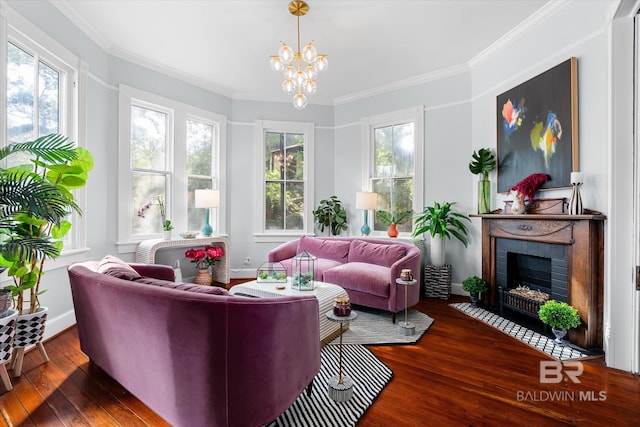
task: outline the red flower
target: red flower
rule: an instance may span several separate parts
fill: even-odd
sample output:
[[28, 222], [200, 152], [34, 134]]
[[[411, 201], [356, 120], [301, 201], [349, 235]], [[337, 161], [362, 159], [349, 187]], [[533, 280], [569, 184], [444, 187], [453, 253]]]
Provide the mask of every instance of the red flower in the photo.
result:
[[224, 256], [224, 252], [222, 248], [210, 246], [206, 245], [204, 248], [192, 249], [188, 249], [185, 253], [185, 257], [191, 259], [191, 263], [192, 262], [196, 264], [196, 268], [201, 269], [208, 268], [208, 266], [214, 265], [218, 258]]

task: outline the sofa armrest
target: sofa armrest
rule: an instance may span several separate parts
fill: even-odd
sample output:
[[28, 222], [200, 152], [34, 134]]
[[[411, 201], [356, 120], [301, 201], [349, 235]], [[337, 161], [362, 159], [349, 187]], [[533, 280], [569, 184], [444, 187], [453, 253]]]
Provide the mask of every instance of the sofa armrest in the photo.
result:
[[419, 299], [419, 294], [422, 287], [421, 280], [421, 251], [415, 246], [410, 246], [407, 250], [406, 255], [390, 266], [390, 281], [391, 285], [390, 294], [390, 300], [395, 301], [392, 305], [398, 307], [403, 306], [404, 291], [397, 290], [403, 286], [396, 284], [396, 279], [400, 277], [401, 271], [403, 269], [411, 269], [414, 275], [414, 279], [418, 282], [415, 286], [411, 286], [408, 291], [410, 295], [408, 303], [411, 306], [417, 303]]
[[170, 281], [175, 281], [175, 275], [173, 267], [165, 265], [159, 264], [152, 264], [130, 263], [129, 265], [137, 271], [141, 276]]
[[299, 239], [295, 239], [284, 243], [269, 251], [268, 256], [268, 262], [277, 262], [291, 258], [295, 257], [297, 255], [297, 251]]

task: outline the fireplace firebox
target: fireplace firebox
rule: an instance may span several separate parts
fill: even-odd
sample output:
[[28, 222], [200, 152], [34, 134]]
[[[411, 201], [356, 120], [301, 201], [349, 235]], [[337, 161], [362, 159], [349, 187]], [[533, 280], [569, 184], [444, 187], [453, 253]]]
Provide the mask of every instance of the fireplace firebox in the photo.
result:
[[533, 214], [517, 215], [494, 213], [474, 216], [482, 217], [482, 276], [489, 284], [490, 290], [483, 298], [483, 302], [496, 310], [508, 308], [534, 316], [540, 306], [520, 299], [518, 295], [510, 291], [520, 286], [549, 294], [552, 299], [569, 303], [577, 309], [583, 325], [569, 331], [569, 338], [571, 342], [586, 349], [602, 349], [603, 331], [604, 231], [604, 215]]

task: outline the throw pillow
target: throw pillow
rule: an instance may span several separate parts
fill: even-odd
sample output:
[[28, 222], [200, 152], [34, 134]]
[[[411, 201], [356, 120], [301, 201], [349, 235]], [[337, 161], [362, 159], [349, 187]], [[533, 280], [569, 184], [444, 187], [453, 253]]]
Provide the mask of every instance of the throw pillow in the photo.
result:
[[355, 239], [351, 243], [348, 260], [350, 262], [362, 262], [389, 267], [406, 255], [406, 248], [398, 244], [385, 244], [373, 243]]
[[347, 258], [349, 253], [350, 242], [348, 240], [328, 239], [317, 238], [302, 236], [299, 241], [298, 246], [297, 253], [300, 253], [304, 250], [318, 258], [328, 259], [340, 262], [347, 262]]
[[140, 274], [127, 263], [120, 259], [111, 255], [106, 255], [100, 262], [96, 272], [126, 280], [134, 280], [140, 277]]

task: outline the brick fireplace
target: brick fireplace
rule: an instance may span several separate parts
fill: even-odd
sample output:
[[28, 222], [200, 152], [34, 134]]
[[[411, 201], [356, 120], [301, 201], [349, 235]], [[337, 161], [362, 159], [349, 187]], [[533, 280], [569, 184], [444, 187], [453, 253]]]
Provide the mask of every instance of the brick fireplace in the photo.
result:
[[[501, 214], [479, 215], [482, 219], [483, 278], [489, 283], [490, 289], [483, 302], [498, 311], [505, 300], [504, 292], [520, 285], [549, 294], [551, 298], [569, 303], [577, 309], [584, 325], [570, 331], [569, 341], [583, 348], [602, 349], [603, 321], [604, 219], [604, 215], [532, 214], [521, 215]], [[509, 300], [507, 308], [522, 312], [534, 310], [537, 307], [523, 307], [520, 301]]]

